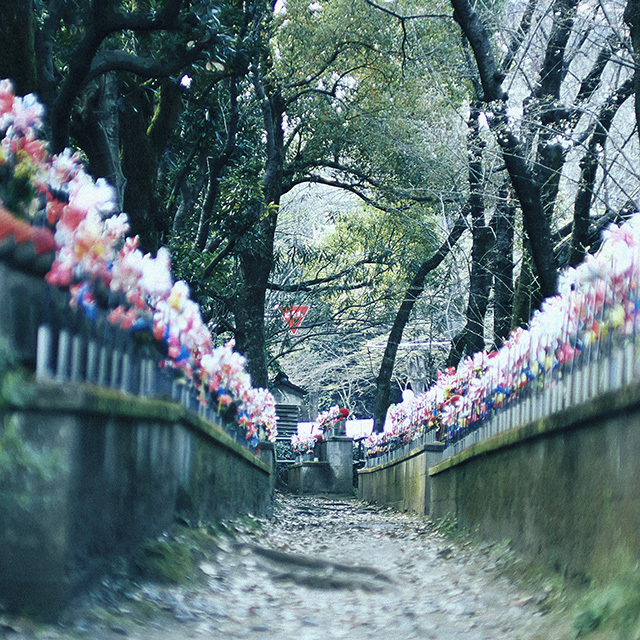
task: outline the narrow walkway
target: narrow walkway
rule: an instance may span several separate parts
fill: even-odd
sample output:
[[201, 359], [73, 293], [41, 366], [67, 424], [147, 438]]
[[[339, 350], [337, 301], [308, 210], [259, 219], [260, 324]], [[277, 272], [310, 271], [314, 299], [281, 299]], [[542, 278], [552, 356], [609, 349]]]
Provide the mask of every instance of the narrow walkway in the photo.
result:
[[94, 604], [69, 616], [64, 626], [40, 631], [35, 637], [50, 640], [81, 637], [104, 640], [126, 636], [138, 640], [236, 639], [327, 640], [346, 638], [353, 640], [557, 640], [564, 637], [535, 606], [536, 598], [522, 592], [497, 573], [490, 551], [457, 546], [438, 533], [425, 519], [363, 504], [355, 500], [283, 496], [275, 516], [258, 535], [241, 530], [237, 539], [218, 544], [209, 555], [203, 555], [198, 567], [205, 578], [179, 587], [145, 583], [130, 592], [119, 593], [99, 617]]

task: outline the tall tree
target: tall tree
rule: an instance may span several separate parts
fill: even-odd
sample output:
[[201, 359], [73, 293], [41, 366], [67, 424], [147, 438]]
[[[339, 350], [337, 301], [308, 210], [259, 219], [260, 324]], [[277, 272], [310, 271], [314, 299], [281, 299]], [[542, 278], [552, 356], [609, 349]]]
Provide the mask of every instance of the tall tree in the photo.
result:
[[387, 342], [377, 379], [376, 394], [374, 410], [374, 423], [377, 431], [382, 431], [388, 407], [390, 402], [391, 382], [391, 375], [396, 359], [397, 351], [410, 315], [418, 297], [423, 292], [426, 276], [439, 266], [467, 227], [466, 219], [461, 215], [456, 221], [444, 242], [429, 258], [422, 263], [415, 273], [410, 285], [406, 291], [400, 307], [397, 312]]
[[637, 133], [640, 140], [640, 0], [628, 0], [624, 12], [624, 19], [629, 28], [633, 50], [634, 76], [633, 74], [634, 82], [635, 110]]
[[35, 18], [33, 0], [6, 0], [0, 8], [0, 78], [11, 78], [14, 82], [16, 94], [23, 95], [34, 92], [37, 88], [37, 76], [35, 46]]
[[[245, 50], [252, 83], [244, 83], [228, 114], [225, 143], [214, 175], [226, 177], [208, 186], [194, 246], [208, 252], [200, 279], [202, 296], [218, 296], [231, 313], [227, 326], [231, 327], [239, 347], [249, 358], [249, 368], [255, 380], [266, 381], [265, 343], [263, 317], [267, 289], [283, 288], [275, 269], [274, 240], [281, 197], [297, 185], [308, 182], [332, 185], [352, 192], [365, 201], [391, 212], [422, 205], [434, 197], [426, 198], [417, 191], [429, 163], [418, 150], [418, 143], [400, 148], [392, 142], [397, 135], [408, 136], [421, 125], [416, 118], [387, 119], [388, 112], [395, 104], [404, 113], [425, 111], [427, 101], [414, 99], [394, 74], [402, 70], [402, 56], [389, 55], [389, 48], [401, 45], [395, 23], [370, 11], [376, 21], [363, 32], [362, 14], [350, 2], [310, 9], [305, 2], [288, 2], [286, 14], [277, 15], [259, 4], [249, 16]], [[245, 184], [244, 206], [235, 205], [232, 215], [223, 220], [214, 212], [224, 210], [229, 192], [237, 184]], [[222, 273], [229, 273], [224, 294], [215, 280]], [[244, 153], [251, 154], [253, 167], [248, 171]], [[302, 289], [302, 283], [286, 285]], [[371, 44], [377, 36], [380, 45]]]
[[480, 137], [479, 128], [480, 109], [478, 104], [472, 103], [468, 120], [469, 190], [469, 208], [471, 216], [472, 238], [470, 281], [465, 325], [457, 336], [453, 339], [448, 361], [448, 366], [455, 366], [465, 353], [470, 354], [483, 350], [485, 346], [484, 331], [484, 318], [487, 310], [491, 283], [490, 261], [492, 256], [493, 238], [490, 227], [486, 224], [484, 200], [482, 192], [483, 186], [483, 175], [482, 154], [485, 144]]
[[492, 44], [484, 25], [468, 0], [452, 0], [453, 18], [460, 26], [472, 49], [478, 70], [483, 95], [477, 95], [478, 100], [491, 105], [492, 110], [488, 123], [502, 151], [502, 155], [515, 193], [520, 205], [526, 230], [543, 295], [547, 296], [556, 293], [557, 265], [553, 250], [549, 220], [545, 213], [539, 184], [535, 180], [525, 158], [522, 144], [510, 126], [507, 110], [507, 94], [503, 88], [504, 75], [498, 65], [494, 56]]

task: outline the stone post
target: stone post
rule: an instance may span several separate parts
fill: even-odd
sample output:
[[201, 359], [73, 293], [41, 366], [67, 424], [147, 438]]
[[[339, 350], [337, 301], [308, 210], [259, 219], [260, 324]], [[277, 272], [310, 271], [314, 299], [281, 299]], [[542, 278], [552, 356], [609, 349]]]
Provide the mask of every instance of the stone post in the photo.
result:
[[273, 497], [275, 490], [277, 471], [277, 464], [275, 443], [266, 441], [261, 441], [259, 446], [260, 448], [260, 460], [266, 464], [271, 468], [271, 473], [270, 486], [271, 496]]
[[426, 453], [426, 466], [425, 489], [425, 513], [430, 515], [431, 509], [431, 488], [430, 486], [431, 480], [428, 472], [430, 468], [442, 461], [443, 457], [443, 452], [445, 448], [445, 443], [441, 442], [432, 442], [424, 445], [424, 450]]
[[331, 493], [348, 494], [352, 494], [353, 490], [353, 439], [345, 436], [330, 436], [325, 442], [326, 461], [329, 465], [331, 481], [328, 491]]

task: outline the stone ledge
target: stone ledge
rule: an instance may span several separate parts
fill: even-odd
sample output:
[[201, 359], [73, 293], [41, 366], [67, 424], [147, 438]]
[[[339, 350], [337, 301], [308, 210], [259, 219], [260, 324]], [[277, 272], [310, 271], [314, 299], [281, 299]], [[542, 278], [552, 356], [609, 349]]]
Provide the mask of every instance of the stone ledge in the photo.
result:
[[608, 392], [574, 407], [568, 408], [546, 417], [500, 433], [477, 444], [472, 445], [459, 453], [429, 468], [429, 475], [433, 476], [473, 459], [496, 451], [500, 449], [516, 446], [524, 442], [540, 438], [553, 433], [572, 430], [606, 417], [610, 418], [630, 412], [640, 406], [640, 382], [634, 382], [621, 389]]
[[289, 468], [306, 467], [319, 467], [323, 466], [328, 467], [329, 463], [325, 461], [315, 460], [305, 460], [293, 463]]
[[372, 473], [378, 471], [390, 468], [398, 464], [403, 463], [412, 458], [423, 453], [430, 452], [441, 452], [444, 448], [444, 443], [435, 442], [426, 444], [420, 447], [418, 447], [395, 459], [375, 466], [358, 469], [357, 473], [360, 474]]
[[[38, 615], [53, 618], [75, 592], [99, 577], [114, 557], [129, 554], [145, 537], [155, 537], [178, 519], [198, 525], [247, 513], [268, 515], [271, 511], [274, 486], [272, 468], [222, 431], [182, 406], [163, 400], [142, 398], [80, 384], [72, 385], [21, 383], [5, 389], [14, 402], [3, 405], [0, 423], [0, 448], [6, 451], [0, 493], [0, 609], [18, 612], [37, 611]], [[264, 457], [274, 459], [273, 447], [266, 445]]]
[[26, 384], [20, 391], [20, 400], [12, 402], [13, 408], [25, 411], [45, 411], [50, 413], [97, 414], [107, 416], [118, 416], [126, 418], [155, 420], [167, 423], [179, 423], [192, 430], [225, 446], [238, 456], [256, 465], [262, 471], [270, 475], [270, 467], [227, 434], [220, 425], [205, 420], [182, 405], [165, 399], [137, 396], [110, 389], [83, 383], [67, 383], [63, 386], [52, 382]]

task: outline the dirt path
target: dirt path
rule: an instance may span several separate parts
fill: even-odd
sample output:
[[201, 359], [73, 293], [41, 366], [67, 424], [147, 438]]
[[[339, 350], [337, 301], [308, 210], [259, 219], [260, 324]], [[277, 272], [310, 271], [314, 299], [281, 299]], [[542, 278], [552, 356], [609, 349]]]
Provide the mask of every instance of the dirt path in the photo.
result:
[[198, 560], [200, 578], [179, 586], [162, 586], [148, 582], [118, 589], [105, 587], [99, 596], [67, 613], [63, 626], [30, 628], [23, 622], [6, 620], [0, 627], [11, 640], [30, 637], [46, 640], [81, 637], [101, 640], [126, 637], [142, 640], [230, 639], [327, 640], [346, 638], [354, 640], [555, 640], [565, 637], [535, 605], [541, 596], [521, 593], [508, 581], [498, 575], [490, 552], [451, 544], [424, 519], [364, 505], [356, 501], [284, 496], [273, 520], [265, 523], [259, 535], [240, 530], [236, 538], [219, 541]]

